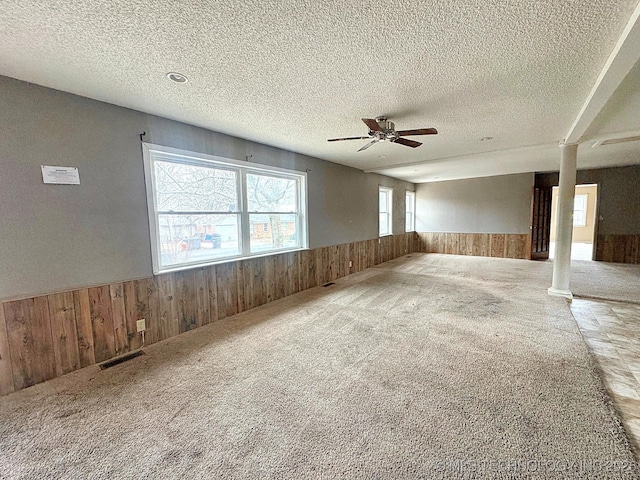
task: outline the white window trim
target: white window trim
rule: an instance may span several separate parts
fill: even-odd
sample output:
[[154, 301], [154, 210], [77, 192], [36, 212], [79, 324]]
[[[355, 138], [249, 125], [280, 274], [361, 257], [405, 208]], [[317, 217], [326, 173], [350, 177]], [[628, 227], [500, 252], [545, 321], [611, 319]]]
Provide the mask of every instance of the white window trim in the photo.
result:
[[[393, 188], [380, 185], [379, 187], [378, 202], [379, 216], [378, 214], [379, 228], [379, 237], [381, 237], [393, 235]], [[388, 203], [387, 201], [388, 212], [381, 212], [379, 204], [380, 193], [387, 192], [388, 194]], [[388, 225], [389, 229], [387, 233], [382, 233], [380, 230], [380, 214], [386, 213], [388, 217]]]
[[[308, 213], [307, 208], [308, 202], [307, 173], [303, 172], [244, 161], [240, 161], [212, 155], [182, 150], [170, 147], [143, 142], [142, 146], [151, 246], [153, 273], [157, 274], [166, 273], [224, 263], [242, 259], [264, 257], [281, 253], [304, 250], [308, 249]], [[216, 167], [223, 169], [227, 166], [231, 170], [237, 171], [241, 178], [238, 184], [238, 198], [240, 202], [239, 214], [240, 218], [239, 227], [240, 246], [242, 251], [240, 254], [202, 261], [186, 262], [165, 267], [161, 266], [157, 214], [153, 183], [154, 175], [152, 165], [152, 155], [163, 157], [167, 160], [185, 164], [202, 165], [208, 162], [215, 163]], [[248, 204], [246, 190], [243, 186], [246, 180], [246, 174], [252, 172], [287, 178], [297, 177], [299, 191], [298, 200], [298, 231], [300, 235], [300, 245], [292, 248], [285, 248], [257, 253], [250, 253], [250, 238], [249, 215], [256, 212], [248, 212], [246, 208]]]
[[416, 232], [415, 227], [416, 211], [415, 213], [416, 198], [415, 191], [406, 190], [405, 194], [405, 204], [409, 196], [411, 199], [411, 204], [412, 208], [410, 214], [411, 212], [411, 229], [407, 230], [406, 226], [407, 222], [406, 220], [406, 216], [409, 212], [406, 203], [405, 206], [405, 232]]
[[[588, 201], [588, 194], [575, 194], [574, 198], [573, 227], [583, 227], [587, 226]], [[584, 209], [580, 209], [583, 213], [583, 217], [581, 222], [575, 222], [575, 200], [580, 198], [584, 206]]]

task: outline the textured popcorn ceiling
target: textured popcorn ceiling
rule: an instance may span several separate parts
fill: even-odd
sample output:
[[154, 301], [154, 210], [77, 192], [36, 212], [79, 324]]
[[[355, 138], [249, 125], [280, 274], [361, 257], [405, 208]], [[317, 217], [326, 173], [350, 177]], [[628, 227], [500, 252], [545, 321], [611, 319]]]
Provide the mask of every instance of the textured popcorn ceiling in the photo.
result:
[[[437, 164], [444, 178], [485, 175], [557, 168], [560, 153], [555, 144], [566, 136], [636, 6], [638, 0], [513, 0], [427, 1], [405, 2], [394, 0], [336, 2], [304, 0], [275, 1], [233, 0], [210, 1], [116, 0], [93, 2], [74, 0], [3, 0], [0, 12], [0, 74], [190, 123], [366, 170], [382, 170], [391, 175], [417, 181], [434, 179], [429, 169]], [[441, 134], [430, 137], [411, 137], [426, 144], [416, 149], [385, 143], [356, 154], [363, 141], [328, 143], [327, 138], [366, 135], [367, 129], [359, 118], [387, 114], [399, 129], [436, 127]], [[614, 106], [607, 105], [606, 118], [598, 118], [589, 134], [597, 136], [599, 126], [624, 130], [637, 128], [637, 109], [625, 108], [621, 117]], [[190, 82], [179, 86], [164, 77], [171, 71], [183, 72]], [[510, 154], [477, 156], [483, 152], [518, 149]], [[638, 96], [633, 83], [623, 93]], [[478, 139], [489, 136], [494, 140], [482, 142]], [[620, 150], [628, 153], [630, 143]]]

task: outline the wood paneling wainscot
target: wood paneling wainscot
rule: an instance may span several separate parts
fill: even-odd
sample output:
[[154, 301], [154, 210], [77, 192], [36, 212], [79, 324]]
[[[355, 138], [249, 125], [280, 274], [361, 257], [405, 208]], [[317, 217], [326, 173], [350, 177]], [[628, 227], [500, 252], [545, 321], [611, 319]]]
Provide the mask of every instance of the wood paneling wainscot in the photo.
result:
[[249, 309], [340, 278], [415, 251], [419, 244], [416, 233], [407, 233], [375, 239], [231, 262], [139, 279], [35, 297], [3, 302], [0, 309], [0, 396], [93, 364], [99, 363], [140, 348], [143, 340], [136, 330], [136, 320], [146, 319], [146, 344], [154, 343]]
[[607, 262], [635, 264], [640, 263], [640, 235], [597, 235], [596, 242], [596, 253], [595, 260]]
[[15, 390], [12, 371], [12, 367], [7, 332], [5, 317], [4, 312], [4, 308], [0, 308], [0, 396], [13, 392]]
[[520, 259], [530, 259], [531, 253], [530, 243], [531, 239], [529, 234], [495, 234], [473, 233], [440, 233], [422, 232], [417, 234], [417, 245], [415, 251], [430, 253], [494, 257]]

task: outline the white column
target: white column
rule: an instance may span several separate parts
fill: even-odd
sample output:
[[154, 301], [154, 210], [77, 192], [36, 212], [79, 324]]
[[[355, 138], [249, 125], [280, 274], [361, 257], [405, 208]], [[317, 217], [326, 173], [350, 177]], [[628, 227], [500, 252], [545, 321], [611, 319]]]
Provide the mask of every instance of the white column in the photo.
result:
[[553, 270], [552, 286], [547, 290], [550, 295], [562, 296], [569, 299], [573, 298], [570, 288], [571, 249], [572, 239], [574, 200], [576, 178], [577, 144], [561, 144], [561, 156], [557, 216], [555, 256]]

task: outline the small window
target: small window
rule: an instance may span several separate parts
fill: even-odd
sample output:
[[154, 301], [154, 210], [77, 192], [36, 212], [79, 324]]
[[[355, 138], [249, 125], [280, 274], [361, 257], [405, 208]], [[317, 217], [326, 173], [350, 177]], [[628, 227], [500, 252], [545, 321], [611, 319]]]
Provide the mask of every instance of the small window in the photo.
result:
[[586, 223], [587, 217], [587, 204], [588, 194], [579, 194], [574, 197], [573, 226], [584, 227], [588, 224]]
[[152, 244], [153, 272], [159, 273], [215, 263], [227, 260], [307, 248], [306, 208], [306, 174], [293, 171], [151, 145], [143, 144]]
[[390, 188], [379, 186], [379, 236], [392, 235], [392, 198], [393, 190]]
[[415, 192], [410, 191], [406, 191], [406, 200], [405, 205], [406, 205], [405, 228], [405, 232], [410, 232], [415, 231]]

